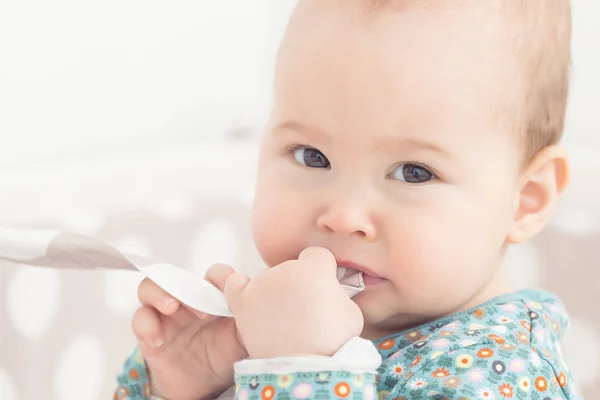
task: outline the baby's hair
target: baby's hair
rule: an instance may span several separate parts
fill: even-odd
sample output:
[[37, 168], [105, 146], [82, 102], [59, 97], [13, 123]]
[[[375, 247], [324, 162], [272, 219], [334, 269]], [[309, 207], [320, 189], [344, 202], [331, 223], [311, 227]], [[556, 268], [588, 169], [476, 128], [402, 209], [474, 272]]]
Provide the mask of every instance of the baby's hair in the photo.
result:
[[371, 11], [386, 9], [401, 11], [413, 9], [432, 9], [460, 7], [486, 7], [502, 16], [502, 34], [506, 39], [519, 64], [514, 82], [519, 83], [518, 93], [510, 97], [506, 105], [501, 107], [503, 116], [508, 112], [510, 127], [522, 136], [526, 160], [530, 160], [541, 150], [559, 142], [563, 134], [569, 86], [569, 80], [571, 61], [571, 9], [569, 0], [365, 0], [367, 8]]

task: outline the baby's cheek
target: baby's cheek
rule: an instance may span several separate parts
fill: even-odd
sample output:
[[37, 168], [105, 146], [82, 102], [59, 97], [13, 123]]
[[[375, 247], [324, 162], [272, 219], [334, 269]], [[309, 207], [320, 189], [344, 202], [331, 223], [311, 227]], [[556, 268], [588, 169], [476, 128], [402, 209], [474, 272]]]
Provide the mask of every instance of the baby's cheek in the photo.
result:
[[297, 256], [302, 249], [302, 242], [305, 235], [301, 225], [303, 218], [299, 213], [294, 211], [293, 199], [286, 201], [285, 199], [265, 196], [265, 198], [256, 197], [253, 213], [253, 232], [255, 245], [264, 262], [270, 267], [277, 265], [292, 258]]
[[456, 296], [458, 302], [463, 295], [468, 296], [481, 279], [484, 266], [487, 262], [483, 257], [483, 249], [472, 243], [478, 243], [472, 235], [460, 234], [451, 235], [440, 227], [429, 229], [423, 226], [417, 230], [413, 229], [402, 242], [405, 245], [396, 247], [394, 251], [393, 272], [393, 280], [400, 294], [409, 302], [416, 302], [425, 305], [432, 305], [441, 301], [448, 301]]
[[278, 264], [278, 260], [281, 258], [283, 250], [282, 242], [286, 241], [284, 236], [280, 233], [283, 232], [283, 227], [280, 220], [276, 218], [272, 218], [271, 214], [255, 213], [253, 220], [253, 226], [254, 240], [256, 248], [264, 262], [270, 267]]

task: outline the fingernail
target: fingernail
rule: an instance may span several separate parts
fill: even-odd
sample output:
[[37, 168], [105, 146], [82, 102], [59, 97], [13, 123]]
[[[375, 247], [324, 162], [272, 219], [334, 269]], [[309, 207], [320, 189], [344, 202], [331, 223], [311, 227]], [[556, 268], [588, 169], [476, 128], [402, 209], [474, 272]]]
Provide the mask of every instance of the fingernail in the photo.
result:
[[163, 345], [164, 343], [164, 339], [161, 337], [159, 337], [149, 342], [150, 346], [155, 347], [159, 347]]
[[165, 311], [169, 311], [175, 308], [177, 301], [174, 299], [169, 299], [171, 300], [167, 300], [164, 306]]
[[203, 312], [200, 316], [200, 319], [204, 320], [208, 319], [211, 315], [204, 313]]

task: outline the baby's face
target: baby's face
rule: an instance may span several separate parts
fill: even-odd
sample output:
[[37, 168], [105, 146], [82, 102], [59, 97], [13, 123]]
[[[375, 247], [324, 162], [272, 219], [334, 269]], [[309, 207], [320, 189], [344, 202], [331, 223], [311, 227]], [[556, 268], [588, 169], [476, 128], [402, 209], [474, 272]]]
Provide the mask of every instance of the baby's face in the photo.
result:
[[364, 312], [366, 325], [384, 332], [454, 312], [500, 290], [497, 273], [506, 239], [517, 207], [520, 151], [514, 134], [498, 114], [498, 94], [504, 86], [500, 50], [476, 14], [457, 11], [383, 13], [367, 17], [354, 1], [316, 0], [302, 2], [292, 19], [279, 56], [272, 117], [261, 148], [254, 216], [255, 241], [260, 254], [270, 267], [297, 256], [306, 246], [326, 246], [341, 264], [365, 271], [366, 290], [353, 298]]

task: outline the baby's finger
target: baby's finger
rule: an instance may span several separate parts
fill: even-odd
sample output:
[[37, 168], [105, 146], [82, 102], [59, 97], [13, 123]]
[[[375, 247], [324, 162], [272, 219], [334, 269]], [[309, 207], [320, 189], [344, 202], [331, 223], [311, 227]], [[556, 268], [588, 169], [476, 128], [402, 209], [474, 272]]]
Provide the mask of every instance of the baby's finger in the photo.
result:
[[143, 306], [153, 307], [164, 315], [171, 315], [176, 312], [179, 307], [179, 302], [173, 297], [151, 280], [147, 278], [145, 278], [138, 287], [138, 297]]
[[337, 263], [335, 258], [333, 254], [327, 249], [323, 247], [308, 247], [301, 252], [298, 257], [298, 260], [309, 261], [309, 265], [314, 267], [320, 270], [324, 267], [331, 267], [334, 272], [337, 267]]
[[225, 284], [229, 276], [235, 273], [235, 270], [231, 266], [219, 263], [211, 266], [208, 270], [205, 276], [206, 280], [223, 292], [225, 289]]
[[[216, 316], [209, 314], [205, 313], [188, 306], [184, 304], [180, 307], [180, 312], [185, 311], [190, 313], [197, 318], [208, 321], [212, 319]], [[178, 314], [174, 314], [174, 318], [178, 316]]]
[[240, 303], [241, 303], [240, 298], [243, 291], [251, 280], [248, 276], [241, 274], [235, 273], [230, 275], [225, 284], [224, 293], [228, 303], [231, 310], [234, 314], [239, 307]]
[[158, 312], [148, 307], [142, 307], [137, 310], [132, 319], [132, 329], [138, 341], [138, 344], [143, 355], [147, 355], [155, 353], [165, 342], [160, 319]]

